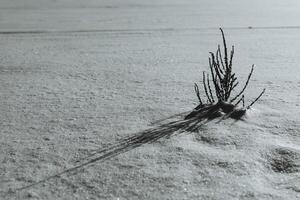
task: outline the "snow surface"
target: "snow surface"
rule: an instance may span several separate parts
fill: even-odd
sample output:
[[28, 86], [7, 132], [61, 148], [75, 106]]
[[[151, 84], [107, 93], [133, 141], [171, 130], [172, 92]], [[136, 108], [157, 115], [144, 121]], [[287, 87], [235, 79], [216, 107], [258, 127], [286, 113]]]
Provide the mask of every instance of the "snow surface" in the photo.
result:
[[[80, 1], [0, 0], [0, 143], [0, 199], [291, 199], [300, 199], [300, 117], [299, 113], [300, 101], [300, 47], [299, 0], [281, 1], [277, 0], [227, 1], [181, 1], [177, 0], [143, 1], [134, 0], [128, 1]], [[252, 64], [257, 64], [246, 95], [248, 102], [257, 96], [263, 87], [267, 89], [266, 95], [247, 113], [245, 121], [226, 120], [219, 123], [213, 121], [203, 126], [199, 133], [181, 133], [131, 150], [24, 190], [15, 192], [19, 188], [77, 165], [78, 161], [100, 149], [108, 147], [133, 134], [155, 127], [151, 122], [182, 112], [191, 110], [197, 103], [192, 84], [201, 79], [201, 72], [208, 69], [208, 52], [216, 50], [217, 44], [222, 42], [218, 26], [223, 26], [229, 44], [235, 44], [234, 66], [241, 80], [245, 80]]]

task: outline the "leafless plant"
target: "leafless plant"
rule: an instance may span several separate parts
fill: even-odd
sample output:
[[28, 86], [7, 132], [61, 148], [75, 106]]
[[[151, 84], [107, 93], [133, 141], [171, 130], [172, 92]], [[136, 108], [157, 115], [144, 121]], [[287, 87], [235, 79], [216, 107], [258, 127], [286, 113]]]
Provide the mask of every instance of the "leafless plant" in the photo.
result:
[[[228, 52], [225, 36], [223, 31], [220, 27], [220, 30], [222, 35], [223, 47], [223, 54], [219, 44], [216, 53], [210, 52], [209, 62], [210, 74], [203, 72], [203, 80], [202, 82], [206, 98], [206, 102], [201, 98], [198, 84], [196, 82], [194, 86], [196, 95], [199, 101], [199, 105], [190, 113], [184, 118], [188, 119], [194, 117], [195, 117], [205, 109], [209, 108], [213, 106], [217, 108], [215, 112], [221, 113], [225, 113], [227, 117], [231, 117], [236, 119], [240, 119], [253, 104], [258, 101], [265, 91], [265, 89], [260, 93], [258, 97], [247, 106], [245, 106], [245, 98], [244, 93], [248, 85], [254, 70], [254, 64], [252, 66], [245, 83], [240, 91], [233, 96], [233, 93], [239, 84], [240, 84], [236, 75], [233, 71], [234, 46], [232, 46], [230, 52]], [[238, 109], [237, 110], [237, 106], [242, 102], [242, 108]], [[213, 84], [213, 88], [211, 87], [211, 83]]]

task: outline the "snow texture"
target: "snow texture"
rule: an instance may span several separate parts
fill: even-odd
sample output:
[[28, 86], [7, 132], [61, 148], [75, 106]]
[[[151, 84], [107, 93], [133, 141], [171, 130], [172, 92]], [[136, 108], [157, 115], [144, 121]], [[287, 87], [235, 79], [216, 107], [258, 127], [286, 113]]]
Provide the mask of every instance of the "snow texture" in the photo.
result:
[[[227, 1], [190, 0], [186, 1], [172, 0], [146, 1], [132, 0], [90, 1], [68, 0], [0, 0], [0, 126], [0, 199], [189, 199], [300, 199], [300, 193], [300, 89], [300, 36], [299, 11], [300, 1], [295, 0], [281, 1], [277, 0]], [[203, 125], [199, 131], [194, 133], [186, 132], [175, 134], [141, 146], [133, 146], [128, 150], [52, 179], [24, 190], [14, 190], [78, 165], [89, 155], [102, 156], [99, 150], [112, 148], [114, 144], [120, 144], [124, 139], [159, 126], [155, 121], [182, 112], [189, 111], [198, 104], [192, 85], [201, 80], [202, 70], [208, 70], [208, 53], [215, 50], [221, 39], [219, 27], [224, 28], [228, 45], [235, 44], [234, 69], [242, 80], [246, 80], [251, 64], [257, 64], [245, 97], [256, 97], [262, 88], [267, 88], [266, 94], [249, 111], [244, 121], [225, 120], [220, 122], [212, 121]]]

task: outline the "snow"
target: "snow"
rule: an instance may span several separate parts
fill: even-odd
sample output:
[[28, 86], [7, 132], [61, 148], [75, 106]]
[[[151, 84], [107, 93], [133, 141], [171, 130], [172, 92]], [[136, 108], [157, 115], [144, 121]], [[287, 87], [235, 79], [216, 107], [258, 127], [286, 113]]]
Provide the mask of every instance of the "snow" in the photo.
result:
[[[168, 0], [158, 1], [91, 1], [87, 2], [64, 0], [59, 1], [15, 0], [2, 0], [1, 4], [0, 27], [0, 143], [0, 199], [300, 199], [300, 137], [299, 106], [300, 64], [299, 1], [294, 0], [284, 1], [259, 0], [245, 1], [172, 1]], [[98, 162], [24, 190], [16, 192], [14, 190], [77, 165], [77, 161], [99, 150], [115, 144], [123, 139], [157, 126], [151, 122], [182, 112], [191, 110], [198, 102], [193, 90], [193, 83], [201, 80], [201, 72], [208, 69], [208, 52], [216, 50], [217, 44], [222, 42], [218, 26], [224, 27], [228, 44], [235, 44], [234, 68], [241, 80], [245, 80], [252, 64], [256, 65], [246, 96], [247, 103], [256, 97], [263, 88], [267, 89], [266, 93], [247, 114], [244, 121], [225, 120], [219, 123], [213, 121], [202, 126], [200, 132], [176, 134]]]

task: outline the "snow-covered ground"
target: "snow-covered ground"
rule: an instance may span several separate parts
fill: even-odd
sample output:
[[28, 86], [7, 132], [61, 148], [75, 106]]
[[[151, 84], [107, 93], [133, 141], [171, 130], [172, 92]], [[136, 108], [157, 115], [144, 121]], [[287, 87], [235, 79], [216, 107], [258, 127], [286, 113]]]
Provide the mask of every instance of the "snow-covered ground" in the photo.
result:
[[[300, 67], [300, 31], [299, 16], [300, 2], [296, 0], [209, 1], [199, 0], [182, 1], [176, 0], [142, 1], [137, 0], [125, 1], [95, 1], [63, 0], [59, 1], [21, 0], [1, 0], [0, 7], [0, 159], [0, 199], [225, 199], [300, 199]], [[174, 135], [120, 154], [21, 191], [14, 190], [74, 166], [81, 160], [98, 150], [109, 147], [127, 137], [155, 127], [151, 122], [178, 113], [190, 110], [198, 103], [193, 90], [193, 83], [201, 80], [201, 72], [208, 69], [208, 52], [216, 50], [217, 44], [221, 43], [220, 26], [224, 28], [228, 44], [235, 44], [234, 68], [241, 80], [245, 80], [252, 64], [257, 64], [246, 95], [248, 102], [257, 96], [261, 89], [266, 88], [266, 93], [247, 115], [245, 121], [224, 120], [220, 123], [213, 121], [203, 126], [199, 132]]]

